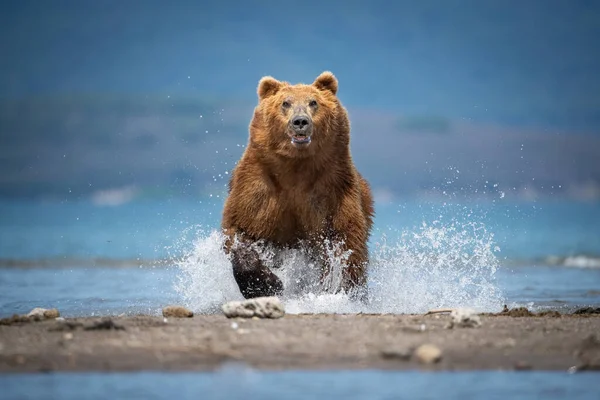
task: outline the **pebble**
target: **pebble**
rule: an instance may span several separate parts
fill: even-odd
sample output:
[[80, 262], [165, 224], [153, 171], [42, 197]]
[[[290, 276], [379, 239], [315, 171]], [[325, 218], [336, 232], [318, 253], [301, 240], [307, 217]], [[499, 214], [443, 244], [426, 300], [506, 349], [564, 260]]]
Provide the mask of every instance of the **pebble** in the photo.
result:
[[68, 332], [63, 335], [64, 340], [72, 340], [74, 336], [73, 333], [69, 332]]
[[163, 317], [168, 318], [170, 317], [175, 318], [190, 318], [194, 316], [194, 313], [190, 310], [184, 307], [180, 306], [166, 306], [168, 307], [164, 307], [162, 311]]
[[517, 361], [514, 366], [514, 369], [517, 370], [531, 370], [532, 368], [532, 366], [528, 363], [525, 361]]
[[277, 297], [260, 297], [258, 298], [250, 299], [243, 301], [234, 301], [226, 303], [221, 307], [226, 317], [231, 318], [253, 318], [253, 317], [274, 319], [283, 317], [285, 313], [283, 305]]
[[33, 309], [27, 314], [27, 317], [42, 316], [43, 316], [46, 309], [37, 307]]
[[586, 307], [578, 309], [572, 313], [576, 315], [595, 314], [600, 314], [600, 307], [595, 307], [597, 308], [591, 307]]
[[574, 374], [574, 373], [578, 372], [578, 367], [576, 366], [570, 366], [572, 367], [568, 368], [567, 372], [570, 374]]
[[439, 362], [442, 358], [442, 352], [437, 346], [430, 344], [425, 344], [420, 346], [415, 350], [414, 355], [421, 363], [428, 364], [433, 364]]
[[50, 309], [38, 308], [36, 307], [27, 314], [27, 317], [31, 317], [43, 319], [52, 319], [60, 317], [60, 312], [56, 309]]
[[56, 309], [47, 309], [43, 314], [43, 316], [47, 319], [55, 319], [60, 317], [60, 314], [58, 310]]
[[476, 311], [468, 308], [458, 308], [452, 310], [450, 315], [451, 317], [451, 323], [449, 327], [451, 328], [455, 326], [460, 327], [481, 327], [481, 320], [479, 316]]
[[412, 355], [412, 351], [409, 349], [398, 349], [393, 348], [389, 349], [386, 349], [382, 350], [380, 354], [381, 354], [382, 358], [387, 359], [392, 359], [404, 361], [409, 361]]
[[[34, 317], [30, 318], [25, 315], [21, 315], [15, 314], [13, 316], [5, 318], [0, 319], [0, 325], [10, 325], [20, 323], [27, 323], [32, 321]], [[40, 316], [36, 318], [40, 319]]]

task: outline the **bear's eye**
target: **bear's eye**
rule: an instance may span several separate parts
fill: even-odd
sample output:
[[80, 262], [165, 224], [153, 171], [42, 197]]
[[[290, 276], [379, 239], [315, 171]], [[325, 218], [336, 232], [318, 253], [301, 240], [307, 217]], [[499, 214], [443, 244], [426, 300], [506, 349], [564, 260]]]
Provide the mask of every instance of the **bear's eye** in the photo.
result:
[[317, 106], [317, 102], [316, 100], [312, 100], [309, 102], [309, 106], [311, 107], [315, 107]]
[[291, 105], [289, 101], [285, 101], [282, 103], [282, 107], [284, 108], [288, 108], [292, 106]]

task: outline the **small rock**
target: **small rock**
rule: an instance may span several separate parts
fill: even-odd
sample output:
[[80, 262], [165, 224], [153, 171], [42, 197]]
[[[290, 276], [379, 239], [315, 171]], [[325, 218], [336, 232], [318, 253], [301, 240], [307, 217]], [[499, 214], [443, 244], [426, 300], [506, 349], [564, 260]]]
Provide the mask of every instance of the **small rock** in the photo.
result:
[[65, 332], [63, 336], [64, 340], [72, 340], [74, 336], [73, 333], [69, 332], [66, 333]]
[[386, 349], [382, 350], [380, 354], [382, 358], [387, 359], [406, 361], [409, 361], [413, 353], [411, 349], [398, 349], [392, 348], [390, 349]]
[[0, 325], [10, 325], [22, 323], [26, 323], [31, 322], [31, 320], [28, 316], [15, 314], [11, 317], [7, 317], [7, 318], [0, 319]]
[[43, 316], [47, 319], [52, 319], [59, 318], [60, 316], [60, 314], [58, 310], [56, 309], [49, 309], [44, 311]]
[[474, 310], [467, 308], [456, 308], [458, 309], [453, 309], [450, 315], [451, 317], [451, 324], [449, 327], [451, 328], [455, 326], [460, 327], [477, 327], [481, 326], [481, 320], [478, 314]]
[[43, 316], [45, 311], [47, 311], [46, 309], [42, 308], [38, 308], [36, 307], [27, 314], [27, 317], [39, 316]]
[[503, 311], [501, 311], [503, 312], [496, 314], [500, 316], [521, 317], [534, 317], [535, 315], [525, 307], [519, 307], [511, 309], [510, 309], [505, 305]]
[[439, 362], [442, 358], [442, 352], [437, 346], [430, 344], [425, 344], [420, 346], [415, 350], [414, 355], [421, 363], [428, 364], [433, 364]]
[[595, 307], [597, 308], [591, 307], [583, 307], [585, 308], [580, 308], [573, 312], [573, 314], [578, 315], [585, 315], [596, 314], [600, 314], [600, 307]]
[[168, 306], [162, 309], [162, 311], [163, 317], [170, 318], [168, 317], [179, 318], [190, 318], [194, 316], [194, 313], [190, 310], [184, 307], [180, 306]]
[[263, 318], [270, 318], [272, 319], [284, 317], [285, 311], [283, 305], [277, 297], [260, 297], [258, 298], [250, 299], [243, 301], [234, 301], [223, 304], [222, 309], [226, 317], [230, 318], [234, 318], [238, 317], [243, 318], [250, 318], [254, 317]]
[[570, 374], [573, 374], [578, 372], [578, 367], [576, 366], [572, 366], [566, 371]]
[[560, 318], [562, 317], [561, 313], [557, 311], [553, 310], [545, 310], [547, 311], [542, 311], [538, 313], [537, 314], [538, 317], [543, 317]]
[[51, 319], [60, 317], [60, 312], [56, 309], [33, 308], [27, 315], [27, 317], [37, 320], [46, 319]]
[[516, 370], [531, 370], [532, 368], [532, 366], [528, 363], [525, 361], [519, 361], [515, 363], [514, 368]]

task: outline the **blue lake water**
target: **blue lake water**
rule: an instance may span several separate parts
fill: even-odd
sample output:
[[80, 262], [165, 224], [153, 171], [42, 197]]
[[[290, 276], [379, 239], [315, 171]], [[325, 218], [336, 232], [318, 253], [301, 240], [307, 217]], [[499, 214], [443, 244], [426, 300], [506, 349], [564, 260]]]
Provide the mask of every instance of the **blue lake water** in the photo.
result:
[[116, 373], [98, 374], [64, 373], [21, 375], [0, 375], [3, 399], [51, 399], [70, 400], [118, 398], [137, 399], [196, 399], [200, 398], [257, 400], [272, 399], [310, 399], [314, 398], [333, 399], [438, 399], [457, 400], [478, 398], [487, 399], [597, 399], [600, 393], [597, 382], [599, 375], [592, 373], [572, 374], [553, 372], [444, 372], [430, 373], [374, 371], [302, 371], [271, 372], [258, 371], [234, 367], [211, 373]]
[[[27, 311], [36, 306], [58, 307], [65, 316], [131, 313], [157, 313], [166, 303], [184, 303], [199, 312], [210, 312], [221, 302], [239, 298], [227, 260], [222, 257], [219, 240], [214, 235], [218, 227], [222, 203], [218, 199], [189, 200], [138, 201], [114, 207], [100, 207], [88, 202], [0, 202], [0, 317]], [[370, 245], [372, 257], [372, 312], [422, 312], [431, 308], [447, 306], [470, 306], [487, 311], [496, 311], [504, 304], [543, 308], [568, 309], [600, 303], [600, 204], [557, 202], [531, 203], [491, 202], [448, 203], [417, 202], [377, 205], [375, 227]], [[287, 303], [291, 312], [353, 312], [362, 310], [343, 299], [332, 297], [302, 298], [291, 296]], [[158, 265], [157, 259], [167, 260]]]
[[[219, 226], [222, 204], [219, 199], [190, 200], [166, 200], [157, 201], [137, 201], [114, 207], [100, 207], [85, 201], [41, 202], [0, 200], [0, 259], [35, 259], [53, 257], [101, 257], [127, 259], [163, 257], [168, 256], [173, 248], [179, 246], [181, 237], [193, 227], [215, 228]], [[372, 243], [385, 231], [410, 232], [423, 223], [439, 221], [446, 227], [456, 220], [460, 225], [478, 221], [485, 226], [501, 249], [499, 257], [518, 258], [531, 260], [552, 255], [564, 256], [578, 254], [600, 255], [600, 203], [578, 203], [562, 201], [532, 202], [467, 202], [450, 204], [411, 201], [376, 205], [376, 217]]]
[[[59, 308], [63, 316], [138, 314], [159, 314], [162, 307], [167, 304], [181, 303], [181, 296], [172, 288], [181, 272], [176, 268], [104, 268], [87, 266], [71, 268], [6, 268], [0, 269], [0, 315], [4, 317], [16, 313], [25, 313], [38, 306]], [[508, 304], [568, 311], [580, 306], [600, 304], [600, 271], [595, 269], [572, 268], [549, 266], [520, 266], [500, 269], [496, 275], [497, 285], [502, 288]], [[430, 309], [444, 304], [431, 304]]]

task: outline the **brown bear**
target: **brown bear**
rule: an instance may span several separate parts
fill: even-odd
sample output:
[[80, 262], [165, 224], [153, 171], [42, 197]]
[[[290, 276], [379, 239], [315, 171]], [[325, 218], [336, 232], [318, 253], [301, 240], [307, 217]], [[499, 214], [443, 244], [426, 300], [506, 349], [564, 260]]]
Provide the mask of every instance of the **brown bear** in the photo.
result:
[[348, 114], [337, 97], [338, 81], [331, 72], [323, 72], [311, 85], [282, 82], [268, 76], [261, 79], [257, 89], [259, 101], [249, 127], [249, 141], [244, 153], [232, 173], [222, 218], [222, 228], [227, 237], [225, 248], [231, 258], [234, 277], [244, 298], [277, 295], [283, 291], [282, 281], [261, 260], [252, 243], [259, 241], [271, 244], [280, 249], [296, 247], [303, 243], [315, 250], [322, 269], [321, 281], [329, 271], [323, 247], [324, 239], [341, 244], [341, 252], [351, 251], [342, 274], [341, 286], [333, 290], [354, 293], [366, 288], [368, 253], [367, 245], [374, 215], [374, 205], [369, 185], [356, 169], [350, 154], [350, 126]]

